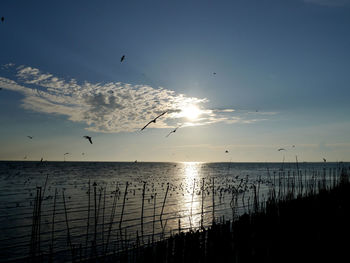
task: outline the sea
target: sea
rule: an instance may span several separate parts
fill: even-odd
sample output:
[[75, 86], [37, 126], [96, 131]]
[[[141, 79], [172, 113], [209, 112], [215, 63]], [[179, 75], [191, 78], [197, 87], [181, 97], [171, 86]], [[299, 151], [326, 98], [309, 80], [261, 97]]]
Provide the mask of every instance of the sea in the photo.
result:
[[169, 162], [56, 162], [0, 161], [0, 262], [21, 261], [33, 254], [47, 255], [51, 254], [56, 262], [71, 261], [71, 252], [86, 258], [93, 253], [114, 253], [139, 244], [148, 244], [182, 231], [195, 231], [209, 226], [213, 221], [218, 222], [228, 220], [252, 210], [254, 196], [258, 195], [260, 202], [267, 200], [271, 185], [281, 187], [298, 184], [289, 178], [308, 180], [326, 180], [331, 184], [342, 167], [349, 167], [349, 163], [312, 163], [308, 162], [294, 163], [237, 163], [233, 162], [217, 163], [185, 162], [181, 163]]

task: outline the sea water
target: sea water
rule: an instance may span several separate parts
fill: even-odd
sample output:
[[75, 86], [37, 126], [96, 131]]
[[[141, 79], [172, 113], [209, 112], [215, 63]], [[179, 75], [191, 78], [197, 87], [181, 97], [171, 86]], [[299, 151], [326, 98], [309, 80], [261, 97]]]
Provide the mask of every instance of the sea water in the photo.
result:
[[[253, 202], [252, 193], [258, 189], [262, 200], [266, 200], [268, 189], [281, 175], [285, 178], [302, 170], [305, 177], [324, 175], [330, 180], [333, 172], [340, 169], [340, 163], [206, 163], [188, 162], [184, 163], [128, 162], [11, 162], [1, 161], [0, 168], [0, 262], [24, 258], [30, 255], [30, 248], [33, 241], [33, 224], [40, 228], [35, 232], [41, 234], [35, 238], [40, 244], [40, 251], [44, 254], [48, 254], [50, 250], [56, 255], [66, 255], [70, 253], [71, 246], [80, 247], [80, 252], [87, 256], [89, 248], [94, 245], [101, 251], [114, 252], [136, 243], [145, 244], [168, 236], [179, 231], [195, 230], [209, 225], [215, 220], [223, 219], [228, 220], [234, 216], [248, 211]], [[41, 192], [40, 219], [34, 223], [34, 209], [38, 203], [37, 194]], [[235, 189], [240, 189], [238, 200], [233, 211], [232, 197]]]

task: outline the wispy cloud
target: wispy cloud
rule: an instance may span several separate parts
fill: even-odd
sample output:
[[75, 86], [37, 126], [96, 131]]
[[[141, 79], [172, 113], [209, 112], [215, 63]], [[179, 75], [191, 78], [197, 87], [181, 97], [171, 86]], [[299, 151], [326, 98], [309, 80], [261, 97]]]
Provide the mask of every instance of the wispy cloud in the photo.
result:
[[304, 0], [304, 2], [308, 3], [317, 4], [319, 5], [333, 7], [346, 6], [350, 5], [350, 0]]
[[[210, 110], [204, 106], [210, 100], [203, 98], [189, 97], [183, 94], [178, 94], [174, 91], [162, 88], [154, 88], [147, 85], [133, 85], [119, 82], [101, 83], [79, 82], [74, 79], [66, 80], [48, 73], [44, 73], [36, 68], [24, 66], [17, 67], [13, 64], [7, 64], [1, 68], [8, 73], [11, 72], [10, 77], [0, 77], [0, 87], [20, 93], [24, 96], [21, 106], [26, 109], [49, 114], [58, 114], [67, 116], [70, 121], [86, 123], [88, 130], [99, 132], [130, 132], [140, 129], [145, 123], [164, 111], [169, 112], [157, 120], [156, 126], [152, 124], [152, 128], [159, 128], [174, 127], [180, 123], [184, 126], [193, 126], [206, 125], [220, 122], [229, 123], [249, 123], [258, 121], [262, 119], [247, 119], [236, 115], [233, 109]], [[198, 118], [188, 119], [182, 114], [184, 109], [194, 105], [198, 110]]]

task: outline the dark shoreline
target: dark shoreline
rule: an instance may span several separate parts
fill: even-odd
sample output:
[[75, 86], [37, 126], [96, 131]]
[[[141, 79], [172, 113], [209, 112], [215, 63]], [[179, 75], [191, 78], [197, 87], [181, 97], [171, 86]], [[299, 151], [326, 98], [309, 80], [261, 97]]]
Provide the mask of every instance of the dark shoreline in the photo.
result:
[[350, 184], [349, 177], [344, 170], [340, 183], [332, 189], [321, 189], [318, 193], [311, 192], [305, 196], [300, 196], [296, 198], [286, 196], [282, 199], [270, 198], [264, 206], [255, 208], [252, 213], [242, 215], [232, 222], [222, 220], [218, 223], [214, 223], [210, 228], [194, 232], [180, 233], [151, 245], [140, 246], [130, 251], [115, 255], [111, 255], [104, 259], [90, 259], [90, 262], [203, 262], [322, 262], [345, 262], [349, 256], [347, 251], [350, 234]]

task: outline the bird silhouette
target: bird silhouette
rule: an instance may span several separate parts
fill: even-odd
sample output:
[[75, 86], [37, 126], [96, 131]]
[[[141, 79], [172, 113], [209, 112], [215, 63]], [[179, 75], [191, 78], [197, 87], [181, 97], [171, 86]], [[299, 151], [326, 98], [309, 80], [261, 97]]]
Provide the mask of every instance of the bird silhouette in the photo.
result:
[[141, 130], [141, 131], [145, 129], [147, 126], [153, 122], [154, 123], [156, 123], [156, 120], [160, 117], [167, 113], [167, 111], [166, 111], [162, 113], [152, 120], [147, 123]]
[[63, 154], [66, 155], [71, 154], [67, 152], [68, 153]]
[[33, 139], [33, 136], [26, 136], [30, 139]]
[[225, 150], [225, 153], [229, 153], [229, 151], [227, 150]]
[[283, 151], [281, 150], [287, 151], [283, 148], [279, 148], [278, 151]]
[[323, 161], [326, 162], [326, 160], [327, 159], [323, 158]]
[[216, 72], [213, 72], [213, 75], [216, 75]]
[[125, 58], [125, 55], [123, 55], [120, 60], [120, 62], [123, 62]]
[[88, 140], [89, 140], [90, 144], [92, 144], [92, 138], [89, 136], [82, 136], [85, 138]]
[[4, 22], [4, 17], [2, 15], [1, 20], [1, 22]]
[[177, 130], [177, 129], [181, 127], [181, 125], [177, 127], [173, 130], [169, 132], [166, 136], [167, 138], [171, 133], [175, 133]]

